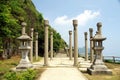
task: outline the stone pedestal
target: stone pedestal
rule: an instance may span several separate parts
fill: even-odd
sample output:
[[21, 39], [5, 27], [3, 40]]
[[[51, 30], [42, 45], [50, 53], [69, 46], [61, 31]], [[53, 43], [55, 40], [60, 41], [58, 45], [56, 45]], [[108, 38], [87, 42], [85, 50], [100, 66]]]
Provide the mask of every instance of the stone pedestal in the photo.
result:
[[35, 32], [36, 37], [34, 38], [36, 38], [35, 41], [35, 57], [37, 61], [38, 59], [38, 32]]
[[72, 60], [72, 31], [69, 31], [69, 59]]
[[50, 58], [52, 61], [53, 57], [53, 32], [51, 32], [50, 35]]
[[93, 34], [93, 29], [91, 28], [89, 28], [90, 38], [90, 62], [92, 63], [94, 59], [93, 55], [94, 56], [93, 52], [94, 54], [93, 48], [92, 50], [93, 46], [93, 40], [92, 42]]
[[31, 28], [31, 38], [32, 40], [30, 42], [31, 49], [30, 50], [30, 61], [33, 62], [33, 34], [34, 28]]
[[48, 31], [49, 21], [48, 20], [44, 20], [44, 28], [45, 26], [44, 34], [45, 38], [44, 36], [44, 66], [48, 66]]
[[85, 61], [88, 61], [88, 49], [87, 36], [87, 32], [84, 33], [85, 37]]
[[28, 55], [29, 51], [31, 48], [29, 44], [29, 43], [31, 39], [25, 32], [25, 24], [26, 26], [25, 22], [24, 24], [21, 25], [24, 26], [22, 30], [22, 36], [21, 36], [16, 39], [20, 40], [20, 45], [19, 49], [20, 49], [22, 54], [22, 58], [21, 58], [20, 62], [17, 67], [16, 66], [17, 71], [23, 70], [27, 70], [27, 69], [32, 67], [32, 65], [29, 60]]
[[74, 66], [77, 66], [78, 62], [78, 30], [77, 32], [78, 21], [77, 20], [73, 20], [74, 32]]
[[107, 66], [105, 66], [103, 60], [101, 59], [102, 55], [102, 51], [104, 48], [102, 43], [106, 38], [102, 36], [101, 29], [102, 25], [103, 24], [99, 22], [98, 24], [97, 22], [97, 31], [94, 37], [92, 38], [94, 46], [93, 49], [94, 49], [95, 57], [94, 61], [90, 68], [87, 69], [88, 73], [92, 75], [97, 74], [112, 74], [112, 71], [107, 68]]
[[22, 58], [19, 63], [17, 67], [15, 68], [19, 71], [20, 70], [25, 70], [29, 68], [32, 68], [33, 67], [30, 61], [29, 60], [28, 55], [30, 47], [28, 47], [24, 49], [22, 48], [18, 48], [23, 51], [21, 51], [22, 54]]

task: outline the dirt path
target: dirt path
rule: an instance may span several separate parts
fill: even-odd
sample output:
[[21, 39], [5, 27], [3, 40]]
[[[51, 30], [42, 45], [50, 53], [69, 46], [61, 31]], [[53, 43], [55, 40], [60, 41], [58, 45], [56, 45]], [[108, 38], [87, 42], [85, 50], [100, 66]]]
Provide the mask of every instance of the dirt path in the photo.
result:
[[[58, 53], [55, 58], [52, 59], [54, 60], [49, 60], [49, 67], [47, 68], [46, 69], [41, 75], [38, 80], [88, 80], [77, 68], [73, 66], [74, 59], [73, 61], [73, 59], [71, 60], [70, 61], [66, 54]], [[78, 59], [81, 60], [81, 58]]]

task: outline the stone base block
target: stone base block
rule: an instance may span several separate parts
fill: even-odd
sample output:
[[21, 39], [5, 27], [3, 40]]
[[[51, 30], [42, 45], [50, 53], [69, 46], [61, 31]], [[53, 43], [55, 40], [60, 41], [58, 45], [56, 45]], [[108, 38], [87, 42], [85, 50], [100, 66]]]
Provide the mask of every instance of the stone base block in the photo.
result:
[[103, 74], [108, 75], [112, 75], [112, 71], [108, 69], [106, 70], [94, 70], [90, 68], [87, 68], [87, 72], [91, 75], [96, 75]]
[[24, 64], [20, 64], [15, 68], [18, 69], [26, 69], [34, 67], [31, 65], [33, 64], [26, 64], [22, 65]]
[[21, 70], [25, 70], [29, 68], [32, 68], [34, 66], [27, 60], [22, 59], [16, 68], [16, 70], [19, 70], [17, 71]]

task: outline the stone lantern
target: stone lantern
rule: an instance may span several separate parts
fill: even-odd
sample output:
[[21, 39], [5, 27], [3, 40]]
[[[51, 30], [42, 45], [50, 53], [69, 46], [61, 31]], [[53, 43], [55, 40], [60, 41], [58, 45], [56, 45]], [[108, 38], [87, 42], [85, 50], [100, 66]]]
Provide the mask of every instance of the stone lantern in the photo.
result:
[[98, 24], [97, 22], [97, 31], [95, 35], [92, 39], [93, 43], [93, 48], [95, 56], [94, 62], [93, 63], [90, 68], [87, 69], [89, 74], [93, 75], [94, 74], [112, 74], [112, 71], [110, 70], [108, 70], [107, 66], [105, 66], [103, 61], [102, 58], [102, 51], [104, 48], [102, 43], [105, 39], [106, 41], [106, 38], [102, 36], [101, 29], [102, 25], [103, 24], [99, 22]]
[[[23, 31], [22, 34], [23, 32], [22, 36], [21, 36], [16, 39], [20, 40], [20, 45], [19, 49], [21, 50], [22, 56], [22, 60], [21, 58], [20, 62], [16, 68], [18, 70], [22, 70], [27, 69], [32, 67], [32, 65], [29, 60], [28, 57], [29, 50], [31, 49], [30, 44], [29, 44], [31, 40], [31, 39], [25, 32], [25, 28], [23, 27], [22, 30]], [[24, 26], [25, 25], [21, 25], [23, 26]]]

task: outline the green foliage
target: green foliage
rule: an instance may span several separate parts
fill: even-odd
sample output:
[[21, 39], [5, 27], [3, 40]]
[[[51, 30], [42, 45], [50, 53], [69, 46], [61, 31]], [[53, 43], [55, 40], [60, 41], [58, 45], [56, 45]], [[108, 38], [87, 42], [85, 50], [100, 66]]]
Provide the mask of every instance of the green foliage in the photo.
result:
[[4, 75], [4, 78], [7, 80], [34, 80], [34, 79], [37, 74], [38, 73], [34, 70], [28, 69], [27, 71], [15, 72], [9, 72]]
[[49, 31], [52, 30], [53, 32], [53, 47], [54, 51], [59, 51], [59, 49], [60, 49], [63, 48], [61, 49], [65, 48], [66, 44], [64, 40], [62, 39], [60, 34], [56, 32], [53, 28], [52, 29], [51, 26]]
[[[38, 39], [39, 41], [39, 56], [42, 52], [42, 56], [44, 52], [44, 19], [41, 13], [38, 12], [35, 7], [31, 0], [0, 0], [0, 35], [1, 33], [0, 40], [0, 47], [4, 47], [2, 46], [7, 45], [9, 39], [9, 43], [11, 43], [9, 47], [12, 48], [18, 47], [18, 43], [15, 39], [19, 36], [21, 35], [21, 24], [23, 21], [27, 23], [26, 30], [26, 34], [27, 32], [29, 36], [30, 34], [30, 28], [33, 27], [34, 27], [35, 32], [36, 31], [38, 31], [39, 35]], [[54, 45], [54, 50], [57, 51], [61, 48], [64, 48], [65, 44], [66, 44], [62, 38], [61, 38], [60, 34], [55, 31], [54, 29], [49, 26], [49, 29], [53, 31], [54, 43], [53, 41]]]

